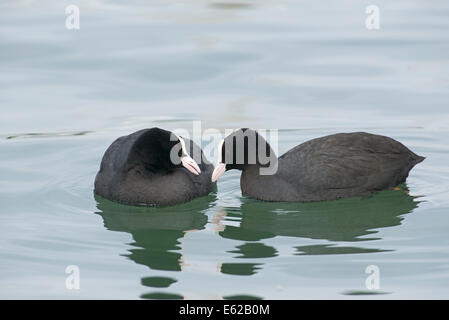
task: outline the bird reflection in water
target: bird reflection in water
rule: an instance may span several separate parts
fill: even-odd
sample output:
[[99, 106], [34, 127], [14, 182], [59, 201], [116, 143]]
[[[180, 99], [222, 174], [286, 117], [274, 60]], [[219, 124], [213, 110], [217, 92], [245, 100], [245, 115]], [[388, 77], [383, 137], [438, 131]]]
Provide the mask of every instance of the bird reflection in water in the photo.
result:
[[[105, 227], [109, 230], [130, 233], [133, 238], [132, 247], [125, 256], [139, 264], [147, 266], [152, 270], [169, 271], [182, 271], [184, 263], [180, 241], [188, 232], [205, 229], [208, 222], [207, 212], [213, 212], [208, 227], [215, 231], [220, 237], [242, 241], [230, 252], [236, 254], [231, 262], [225, 261], [217, 262], [219, 273], [242, 276], [251, 276], [260, 271], [268, 259], [278, 257], [278, 250], [263, 241], [278, 236], [327, 241], [323, 243], [296, 246], [294, 254], [298, 256], [307, 255], [354, 254], [388, 251], [392, 248], [381, 248], [363, 247], [368, 242], [381, 239], [376, 234], [382, 228], [400, 225], [406, 214], [412, 212], [420, 202], [414, 197], [409, 195], [404, 186], [399, 190], [383, 191], [366, 198], [352, 198], [325, 202], [303, 203], [285, 203], [265, 202], [243, 198], [240, 207], [213, 207], [216, 199], [214, 195], [198, 199], [180, 206], [161, 208], [125, 207], [96, 196], [98, 213], [103, 218]], [[168, 288], [178, 280], [170, 277], [151, 276], [142, 279], [142, 285], [153, 288]], [[183, 298], [182, 295], [163, 292], [151, 292], [140, 297], [147, 298]], [[353, 246], [339, 245], [340, 242], [351, 242], [359, 244]]]
[[[180, 245], [180, 239], [184, 237], [186, 233], [193, 231], [204, 229], [208, 219], [204, 211], [209, 208], [210, 203], [214, 200], [214, 196], [203, 197], [182, 205], [171, 207], [154, 208], [127, 206], [121, 205], [99, 197], [95, 196], [97, 202], [98, 214], [103, 217], [104, 225], [108, 230], [130, 233], [134, 241], [130, 245], [134, 246], [124, 256], [137, 263], [148, 267], [153, 270], [168, 271], [182, 271], [184, 261]], [[154, 288], [167, 288], [178, 280], [170, 277], [148, 277], [142, 279], [142, 285]], [[140, 296], [144, 298], [168, 299], [184, 298], [180, 295], [162, 292], [153, 292]]]
[[227, 225], [219, 235], [225, 238], [245, 241], [245, 244], [237, 246], [237, 250], [232, 252], [239, 253], [241, 258], [274, 257], [277, 253], [276, 249], [265, 245], [259, 241], [279, 236], [294, 237], [329, 241], [329, 243], [295, 247], [298, 255], [337, 254], [349, 254], [387, 251], [391, 249], [373, 248], [365, 248], [361, 246], [338, 246], [338, 242], [359, 242], [381, 239], [374, 236], [382, 228], [400, 225], [405, 215], [413, 211], [419, 204], [415, 197], [409, 195], [405, 186], [397, 190], [383, 191], [365, 198], [351, 198], [332, 201], [304, 203], [289, 203], [263, 202], [245, 198], [240, 208], [229, 208], [225, 220], [233, 221], [240, 219], [239, 226]]

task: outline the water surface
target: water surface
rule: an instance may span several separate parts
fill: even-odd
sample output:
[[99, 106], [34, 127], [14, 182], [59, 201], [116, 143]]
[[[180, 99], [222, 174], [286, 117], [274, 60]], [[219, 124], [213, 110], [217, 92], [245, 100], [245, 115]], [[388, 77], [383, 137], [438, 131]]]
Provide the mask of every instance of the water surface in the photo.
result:
[[[365, 28], [365, 4], [358, 2], [232, 1], [49, 1], [3, 1], [0, 5], [0, 298], [129, 299], [148, 298], [221, 299], [242, 297], [267, 299], [352, 298], [362, 299], [449, 298], [449, 121], [448, 3], [444, 1], [377, 1], [381, 14], [381, 30], [370, 31]], [[227, 172], [219, 182], [217, 193], [172, 208], [143, 208], [124, 206], [93, 196], [93, 181], [104, 151], [115, 138], [142, 128], [157, 126], [170, 130], [182, 128], [192, 131], [192, 121], [201, 121], [202, 128], [279, 128], [279, 155], [306, 140], [335, 132], [366, 131], [391, 136], [427, 158], [412, 171], [405, 186], [368, 197], [328, 202], [300, 204], [262, 202], [240, 196], [239, 172]], [[81, 30], [70, 31], [65, 28], [65, 8], [69, 4], [78, 4], [81, 12]], [[65, 285], [67, 265], [80, 267], [80, 290], [68, 290]], [[380, 289], [371, 290], [365, 286], [366, 266], [377, 265], [380, 271]]]

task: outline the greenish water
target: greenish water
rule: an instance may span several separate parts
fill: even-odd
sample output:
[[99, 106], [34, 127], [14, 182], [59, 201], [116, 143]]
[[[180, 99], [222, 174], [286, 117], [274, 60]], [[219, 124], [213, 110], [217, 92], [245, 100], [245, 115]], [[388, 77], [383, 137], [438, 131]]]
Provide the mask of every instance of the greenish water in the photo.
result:
[[[125, 4], [117, 1], [4, 1], [0, 7], [0, 298], [125, 299], [152, 298], [217, 299], [253, 298], [258, 299], [358, 299], [449, 298], [449, 79], [447, 2], [397, 1], [377, 1], [381, 11], [381, 30], [369, 31], [364, 27], [365, 5], [355, 1], [311, 3], [260, 1], [225, 2], [209, 1], [132, 1]], [[336, 132], [365, 131], [391, 136], [427, 159], [412, 170], [406, 184], [398, 190], [381, 192], [370, 197], [315, 203], [266, 203], [240, 196], [239, 172], [229, 171], [219, 180], [217, 192], [183, 205], [166, 208], [143, 208], [124, 206], [93, 196], [93, 181], [104, 151], [115, 138], [142, 128], [157, 126], [171, 130], [178, 128], [192, 129], [192, 121], [200, 120], [203, 128], [279, 128], [279, 154], [309, 139]], [[65, 8], [69, 4], [80, 5], [81, 30], [65, 30]], [[67, 290], [65, 268], [75, 264], [80, 270], [80, 290]], [[366, 268], [372, 264], [380, 269], [380, 287], [374, 291], [366, 287]]]

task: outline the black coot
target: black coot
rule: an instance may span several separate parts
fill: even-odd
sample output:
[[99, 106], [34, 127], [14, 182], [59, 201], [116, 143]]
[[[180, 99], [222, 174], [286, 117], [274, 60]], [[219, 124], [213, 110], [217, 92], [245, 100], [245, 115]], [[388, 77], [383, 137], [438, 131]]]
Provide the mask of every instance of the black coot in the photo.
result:
[[216, 184], [210, 180], [213, 169], [213, 165], [209, 163], [203, 154], [201, 148], [188, 139], [177, 136], [171, 132], [158, 128], [141, 130], [126, 136], [120, 137], [112, 143], [105, 153], [95, 180], [95, 193], [107, 199], [127, 205], [164, 206], [184, 203], [198, 197], [206, 195], [215, 189]]
[[297, 146], [277, 158], [273, 150], [262, 136], [254, 130], [246, 129], [239, 129], [224, 139], [219, 147], [220, 159], [212, 175], [212, 181], [216, 181], [225, 171], [233, 169], [242, 170], [241, 181], [241, 187], [243, 195], [267, 201], [278, 201], [301, 202], [331, 200], [348, 197], [359, 196], [364, 196], [380, 190], [392, 188], [405, 181], [410, 170], [418, 163], [422, 162], [425, 158], [415, 154], [398, 141], [388, 137], [361, 132], [335, 134], [311, 140]]

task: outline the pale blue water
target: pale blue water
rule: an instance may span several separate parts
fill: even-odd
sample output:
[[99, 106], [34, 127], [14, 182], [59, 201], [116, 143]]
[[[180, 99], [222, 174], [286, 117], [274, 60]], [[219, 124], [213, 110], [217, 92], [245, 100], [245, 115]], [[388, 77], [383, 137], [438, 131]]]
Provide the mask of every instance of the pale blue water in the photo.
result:
[[[366, 3], [355, 1], [323, 1], [319, 2], [277, 1], [16, 1], [1, 1], [0, 7], [0, 298], [190, 298], [219, 299], [242, 295], [269, 299], [334, 298], [338, 299], [449, 298], [449, 99], [448, 22], [449, 4], [445, 1], [376, 1], [381, 13], [380, 30], [368, 31], [364, 24]], [[93, 181], [104, 151], [116, 137], [147, 127], [180, 128], [192, 130], [192, 121], [200, 120], [202, 127], [220, 129], [244, 127], [279, 129], [279, 154], [306, 140], [332, 133], [362, 130], [391, 136], [427, 158], [412, 171], [407, 182], [408, 191], [387, 191], [369, 198], [312, 204], [264, 203], [240, 197], [239, 172], [227, 172], [218, 183], [218, 192], [178, 207], [159, 209], [137, 209], [94, 198]], [[81, 30], [70, 31], [65, 28], [65, 6], [76, 3], [81, 11]], [[380, 289], [373, 291], [365, 287], [365, 267], [376, 264], [380, 271]], [[68, 290], [65, 285], [67, 265], [80, 267], [80, 290]]]

